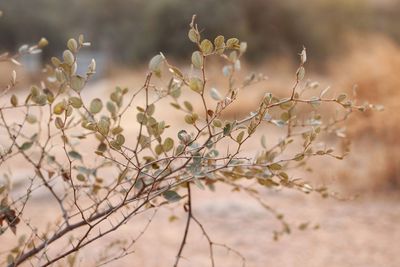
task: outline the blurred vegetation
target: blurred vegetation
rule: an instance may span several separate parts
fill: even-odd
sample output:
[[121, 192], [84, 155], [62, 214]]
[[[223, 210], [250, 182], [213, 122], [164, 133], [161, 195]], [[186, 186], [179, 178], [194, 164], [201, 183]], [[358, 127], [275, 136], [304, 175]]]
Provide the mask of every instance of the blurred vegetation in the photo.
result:
[[338, 51], [342, 50], [347, 34], [355, 32], [364, 33], [375, 32], [384, 33], [399, 41], [400, 33], [397, 26], [400, 22], [400, 4], [395, 1], [384, 4], [380, 1], [348, 0], [310, 0], [306, 1], [286, 0], [219, 0], [169, 0], [157, 1], [135, 0], [75, 0], [65, 1], [43, 0], [9, 0], [0, 2], [0, 9], [5, 12], [0, 24], [0, 51], [13, 49], [26, 42], [35, 42], [44, 35], [51, 43], [51, 50], [46, 51], [45, 56], [53, 55], [60, 52], [66, 40], [77, 33], [83, 33], [97, 45], [96, 49], [107, 53], [114, 60], [119, 63], [129, 64], [142, 62], [161, 50], [173, 58], [185, 58], [193, 48], [181, 39], [187, 32], [187, 24], [193, 13], [198, 14], [199, 22], [207, 32], [207, 37], [215, 36], [217, 32], [229, 37], [235, 32], [237, 36], [251, 44], [248, 59], [256, 61], [272, 55], [282, 54], [295, 56], [304, 44], [312, 53], [313, 61], [322, 60]]

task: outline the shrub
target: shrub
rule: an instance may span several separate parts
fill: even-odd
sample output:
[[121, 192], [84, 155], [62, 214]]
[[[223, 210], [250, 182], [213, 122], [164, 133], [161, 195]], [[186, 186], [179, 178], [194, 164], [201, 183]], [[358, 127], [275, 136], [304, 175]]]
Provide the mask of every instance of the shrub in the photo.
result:
[[[240, 69], [240, 61], [248, 45], [235, 38], [216, 37], [211, 41], [202, 37], [193, 17], [188, 35], [195, 48], [191, 56], [191, 68], [188, 74], [172, 64], [160, 53], [150, 60], [148, 74], [142, 87], [135, 89], [116, 87], [108, 99], [97, 97], [88, 101], [81, 94], [96, 71], [96, 61], [92, 61], [85, 75], [77, 75], [77, 60], [80, 50], [90, 45], [81, 34], [78, 39], [70, 39], [61, 58], [53, 57], [45, 70], [47, 77], [38, 85], [31, 86], [29, 94], [23, 100], [11, 91], [19, 78], [12, 72], [10, 84], [0, 96], [10, 100], [0, 108], [1, 159], [0, 165], [4, 173], [10, 166], [12, 173], [18, 172], [13, 161], [18, 158], [31, 168], [28, 178], [19, 183], [23, 190], [13, 189], [13, 175], [5, 175], [0, 188], [1, 200], [0, 218], [1, 234], [14, 233], [19, 245], [10, 248], [4, 260], [11, 267], [30, 261], [32, 265], [47, 266], [67, 258], [70, 265], [74, 265], [76, 252], [112, 233], [138, 215], [167, 205], [181, 205], [187, 213], [186, 227], [176, 258], [176, 267], [181, 259], [192, 222], [199, 226], [209, 243], [211, 264], [214, 265], [213, 250], [215, 246], [230, 247], [213, 241], [193, 210], [192, 190], [214, 190], [216, 184], [224, 184], [236, 191], [241, 191], [256, 199], [281, 222], [282, 228], [274, 232], [275, 239], [291, 231], [282, 214], [266, 204], [258, 192], [260, 188], [297, 190], [306, 194], [316, 193], [324, 197], [337, 196], [325, 187], [316, 187], [301, 179], [293, 178], [292, 172], [307, 166], [308, 159], [321, 156], [343, 159], [348, 152], [346, 147], [341, 152], [320, 143], [324, 137], [343, 136], [341, 125], [354, 110], [364, 111], [375, 106], [368, 104], [359, 105], [342, 94], [328, 98], [328, 89], [319, 90], [316, 83], [305, 81], [306, 49], [300, 53], [300, 63], [292, 87], [282, 99], [268, 93], [258, 102], [250, 115], [239, 120], [225, 120], [221, 117], [225, 109], [235, 101], [243, 89], [264, 80], [262, 75], [250, 75], [241, 81], [236, 76]], [[58, 206], [59, 213], [44, 231], [38, 225], [32, 225], [26, 210], [40, 193]], [[248, 157], [242, 152], [245, 146], [255, 138], [259, 129], [279, 128], [283, 136], [274, 145], [267, 145], [265, 136], [261, 137], [260, 152], [254, 157]], [[210, 88], [207, 70], [211, 57], [220, 58], [225, 64], [221, 75], [228, 81], [225, 90]], [[187, 125], [185, 129], [168, 121], [157, 119], [161, 101], [167, 98]], [[39, 44], [21, 49], [17, 55], [3, 55], [1, 59], [18, 63], [19, 53], [35, 53], [48, 43], [43, 38]], [[101, 258], [100, 265], [131, 253], [133, 242], [120, 249], [121, 253], [109, 258]], [[334, 116], [324, 118], [318, 111], [330, 103], [340, 108]], [[136, 119], [137, 135], [128, 132], [129, 126]], [[313, 112], [304, 112], [302, 106], [308, 106]], [[304, 97], [311, 90], [313, 97]], [[21, 231], [25, 234], [16, 236]]]

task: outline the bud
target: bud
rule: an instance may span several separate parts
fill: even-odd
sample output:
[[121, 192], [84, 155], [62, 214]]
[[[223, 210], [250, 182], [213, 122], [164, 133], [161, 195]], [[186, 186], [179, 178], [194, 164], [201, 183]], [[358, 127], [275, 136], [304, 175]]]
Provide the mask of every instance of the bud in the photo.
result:
[[313, 188], [308, 184], [303, 184], [301, 187], [301, 191], [302, 191], [307, 194], [311, 193], [313, 190]]
[[38, 48], [42, 48], [46, 47], [49, 43], [47, 39], [45, 38], [41, 38], [38, 43], [37, 46], [38, 44]]
[[16, 71], [14, 69], [12, 72], [12, 80], [11, 81], [13, 85], [15, 85], [17, 77]]
[[90, 64], [89, 67], [89, 72], [91, 73], [95, 73], [96, 69], [96, 63], [95, 59], [92, 59]]
[[303, 49], [301, 53], [300, 54], [300, 58], [302, 66], [307, 60], [306, 49], [304, 46]]

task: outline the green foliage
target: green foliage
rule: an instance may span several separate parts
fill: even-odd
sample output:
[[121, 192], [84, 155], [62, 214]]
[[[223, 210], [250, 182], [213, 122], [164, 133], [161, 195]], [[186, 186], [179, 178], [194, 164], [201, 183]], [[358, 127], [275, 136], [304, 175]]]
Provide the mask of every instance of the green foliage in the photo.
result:
[[[302, 49], [294, 87], [283, 98], [266, 93], [249, 116], [236, 120], [224, 120], [223, 113], [240, 95], [243, 89], [262, 81], [264, 76], [251, 75], [243, 80], [235, 77], [240, 70], [240, 61], [248, 45], [237, 38], [228, 38], [218, 35], [211, 39], [203, 38], [193, 16], [187, 36], [193, 45], [193, 52], [188, 61], [193, 67], [189, 73], [171, 64], [163, 54], [156, 55], [149, 62], [149, 72], [142, 87], [138, 89], [116, 87], [107, 100], [100, 96], [86, 100], [80, 95], [96, 70], [95, 60], [89, 65], [84, 76], [76, 76], [78, 52], [90, 45], [81, 34], [77, 40], [70, 39], [61, 58], [51, 58], [52, 65], [47, 68], [47, 76], [40, 86], [33, 86], [22, 104], [15, 95], [9, 95], [9, 91], [15, 86], [16, 74], [12, 73], [9, 88], [0, 96], [8, 101], [0, 109], [0, 133], [8, 138], [2, 145], [0, 166], [5, 166], [19, 155], [32, 169], [32, 178], [24, 182], [26, 194], [15, 200], [12, 196], [12, 181], [4, 179], [0, 188], [0, 223], [2, 234], [10, 230], [16, 233], [21, 221], [30, 222], [24, 215], [24, 208], [31, 200], [35, 187], [43, 188], [59, 208], [59, 216], [44, 233], [37, 234], [34, 230], [19, 245], [25, 249], [9, 250], [8, 266], [17, 266], [27, 261], [36, 262], [35, 255], [50, 251], [45, 264], [50, 265], [67, 257], [73, 266], [75, 253], [95, 241], [114, 231], [137, 215], [168, 205], [182, 205], [188, 214], [186, 231], [177, 256], [175, 267], [179, 263], [191, 221], [199, 224], [212, 249], [217, 243], [212, 242], [192, 209], [191, 187], [215, 191], [215, 184], [223, 184], [253, 197], [281, 223], [282, 229], [274, 231], [274, 239], [292, 231], [282, 215], [264, 203], [258, 190], [292, 189], [306, 194], [315, 193], [323, 197], [334, 196], [327, 188], [313, 186], [305, 180], [294, 177], [293, 170], [305, 168], [311, 158], [322, 156], [343, 159], [349, 151], [346, 145], [342, 152], [321, 144], [324, 136], [335, 134], [339, 139], [344, 136], [341, 125], [354, 110], [362, 111], [375, 107], [367, 103], [360, 105], [343, 95], [325, 97], [327, 90], [320, 90], [305, 79], [306, 50]], [[282, 138], [275, 144], [267, 144], [267, 137], [262, 136], [260, 150], [254, 158], [243, 157], [242, 152], [245, 145], [259, 138], [256, 134], [265, 127], [278, 127], [282, 132]], [[212, 57], [219, 58], [225, 65], [220, 76], [227, 80], [227, 87], [219, 90], [209, 86], [207, 62]], [[181, 121], [187, 124], [183, 130], [182, 125], [160, 119], [160, 100], [170, 101]], [[336, 115], [325, 118], [319, 113], [321, 107], [331, 104], [339, 107]], [[138, 127], [136, 137], [126, 131], [125, 118]], [[20, 122], [10, 115], [10, 110], [25, 114]], [[60, 240], [71, 242], [72, 246], [62, 247], [55, 245]], [[5, 59], [16, 63], [20, 55], [16, 54]], [[28, 48], [31, 53], [44, 44], [42, 39], [38, 45]], [[312, 98], [304, 98], [304, 92], [314, 89]], [[305, 106], [313, 111], [304, 115], [300, 112]], [[122, 249], [121, 257], [130, 252], [129, 246]], [[303, 230], [309, 226], [304, 224], [298, 227]]]

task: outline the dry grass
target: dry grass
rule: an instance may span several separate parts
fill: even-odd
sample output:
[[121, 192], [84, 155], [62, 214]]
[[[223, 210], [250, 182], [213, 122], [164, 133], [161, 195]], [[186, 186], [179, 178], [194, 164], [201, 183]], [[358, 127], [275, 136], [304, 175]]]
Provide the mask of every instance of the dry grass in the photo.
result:
[[373, 36], [373, 37], [353, 40], [353, 49], [341, 59], [331, 64], [331, 78], [343, 88], [348, 88], [349, 93], [353, 85], [357, 85], [357, 92], [358, 98], [374, 103], [385, 105], [385, 111], [381, 113], [366, 112], [361, 119], [353, 119], [349, 128], [350, 137], [354, 140], [354, 154], [356, 158], [360, 154], [356, 169], [364, 169], [364, 171], [349, 169], [347, 175], [359, 180], [364, 181], [364, 185], [357, 185], [369, 190], [380, 190], [385, 189], [396, 190], [400, 189], [400, 142], [399, 138], [400, 130], [399, 122], [400, 118], [400, 77], [398, 73], [400, 69], [400, 47], [388, 39], [382, 36]]

